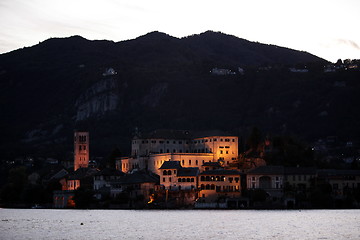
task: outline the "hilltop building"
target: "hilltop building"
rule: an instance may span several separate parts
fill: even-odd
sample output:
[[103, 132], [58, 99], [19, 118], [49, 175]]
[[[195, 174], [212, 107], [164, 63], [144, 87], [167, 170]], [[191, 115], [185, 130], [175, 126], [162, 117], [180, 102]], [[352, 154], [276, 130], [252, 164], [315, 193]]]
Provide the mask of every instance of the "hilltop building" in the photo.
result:
[[140, 137], [137, 136], [133, 138], [132, 143], [131, 156], [129, 157], [121, 158], [117, 163], [118, 169], [126, 173], [130, 172], [135, 169], [152, 171], [160, 176], [160, 167], [167, 161], [178, 161], [182, 167], [197, 167], [201, 171], [206, 169], [202, 169], [205, 163], [218, 163], [225, 167], [228, 166], [236, 161], [238, 156], [238, 137], [229, 135], [211, 135], [200, 137], [193, 137], [189, 131], [161, 130], [157, 130], [148, 135]]

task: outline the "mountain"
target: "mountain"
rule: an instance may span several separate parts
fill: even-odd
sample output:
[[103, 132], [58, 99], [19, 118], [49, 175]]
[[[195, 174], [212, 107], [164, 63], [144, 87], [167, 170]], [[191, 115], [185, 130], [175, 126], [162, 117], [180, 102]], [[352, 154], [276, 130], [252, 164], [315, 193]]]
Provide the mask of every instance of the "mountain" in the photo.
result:
[[[217, 129], [245, 135], [252, 126], [256, 126], [266, 133], [276, 134], [281, 133], [294, 134], [305, 139], [312, 139], [329, 135], [337, 135], [351, 138], [360, 136], [358, 124], [360, 117], [355, 102], [359, 102], [358, 72], [341, 72], [325, 74], [320, 70], [326, 61], [311, 54], [277, 46], [252, 42], [222, 33], [209, 31], [204, 33], [179, 39], [160, 32], [152, 32], [134, 39], [120, 42], [104, 41], [90, 41], [79, 36], [49, 39], [36, 45], [0, 55], [0, 98], [1, 104], [0, 131], [0, 149], [5, 159], [22, 155], [36, 155], [69, 158], [66, 154], [72, 151], [72, 136], [74, 128], [90, 131], [92, 154], [104, 156], [117, 146], [125, 154], [129, 151], [132, 134], [137, 129], [143, 132], [161, 128], [198, 130]], [[236, 74], [218, 75], [209, 73], [214, 68], [227, 69]], [[305, 74], [288, 72], [289, 67], [302, 68], [306, 65], [310, 72]], [[244, 75], [238, 72], [239, 67], [245, 70]]]

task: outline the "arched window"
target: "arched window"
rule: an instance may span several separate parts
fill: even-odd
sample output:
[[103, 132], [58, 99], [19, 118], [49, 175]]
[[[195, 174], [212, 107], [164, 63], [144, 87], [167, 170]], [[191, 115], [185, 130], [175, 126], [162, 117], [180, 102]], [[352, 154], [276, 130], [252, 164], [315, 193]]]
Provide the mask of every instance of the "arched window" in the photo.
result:
[[205, 189], [205, 185], [203, 184], [201, 184], [201, 188], [200, 186], [201, 190]]
[[186, 181], [189, 182], [190, 182], [190, 178], [187, 178]]
[[210, 181], [210, 176], [207, 176], [205, 177], [206, 181]]
[[220, 181], [220, 176], [216, 176], [216, 181]]
[[202, 176], [200, 177], [201, 181], [205, 181], [205, 176]]
[[167, 175], [167, 170], [164, 170], [163, 173], [163, 175]]
[[182, 182], [186, 182], [186, 179], [184, 178], [182, 178]]
[[210, 190], [210, 185], [208, 184], [206, 184], [205, 188], [206, 190]]
[[194, 182], [194, 178], [191, 178], [191, 182]]
[[211, 184], [210, 189], [213, 190], [215, 189], [215, 185], [213, 184]]
[[171, 170], [168, 170], [167, 174], [169, 175], [173, 174], [171, 172]]
[[178, 182], [182, 182], [180, 177], [179, 179], [178, 177]]

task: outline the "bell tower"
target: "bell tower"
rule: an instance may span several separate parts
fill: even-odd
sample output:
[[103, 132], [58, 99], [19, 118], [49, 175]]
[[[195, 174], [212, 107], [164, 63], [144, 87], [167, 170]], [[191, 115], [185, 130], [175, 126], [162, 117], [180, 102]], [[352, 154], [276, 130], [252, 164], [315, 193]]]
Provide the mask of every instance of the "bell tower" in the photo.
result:
[[74, 171], [75, 171], [79, 168], [84, 168], [88, 167], [89, 161], [89, 132], [81, 132], [75, 131], [74, 134]]

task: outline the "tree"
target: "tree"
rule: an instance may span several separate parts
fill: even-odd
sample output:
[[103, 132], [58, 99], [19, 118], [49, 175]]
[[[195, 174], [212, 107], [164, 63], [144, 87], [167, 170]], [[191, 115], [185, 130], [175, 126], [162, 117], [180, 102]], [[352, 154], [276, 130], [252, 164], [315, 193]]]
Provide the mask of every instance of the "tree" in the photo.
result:
[[91, 204], [95, 202], [94, 196], [94, 192], [92, 190], [81, 187], [76, 190], [75, 191], [74, 197], [73, 199], [75, 203], [75, 207], [77, 208], [84, 209], [88, 208], [92, 205]]
[[262, 140], [262, 136], [260, 131], [257, 127], [253, 127], [252, 131], [250, 135], [247, 140], [247, 145], [251, 148], [255, 150], [257, 149]]

